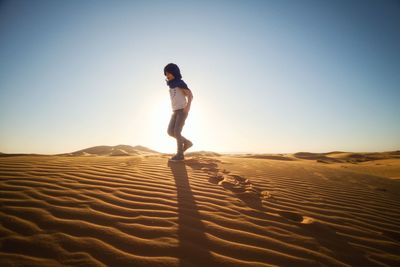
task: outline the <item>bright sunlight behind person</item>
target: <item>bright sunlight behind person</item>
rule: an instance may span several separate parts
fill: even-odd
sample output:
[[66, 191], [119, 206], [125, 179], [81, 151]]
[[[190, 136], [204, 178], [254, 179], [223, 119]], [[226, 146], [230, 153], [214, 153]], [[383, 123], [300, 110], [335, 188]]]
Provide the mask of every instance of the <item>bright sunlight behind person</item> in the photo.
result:
[[[160, 152], [167, 153], [173, 153], [176, 149], [176, 143], [174, 139], [167, 134], [167, 128], [172, 112], [169, 96], [168, 89], [164, 87], [164, 90], [158, 88], [158, 92], [154, 94], [154, 98], [147, 106], [149, 106], [147, 124], [151, 133], [148, 140], [149, 145], [148, 146]], [[185, 126], [182, 133], [191, 136], [192, 141], [201, 146], [208, 142], [204, 139], [207, 135], [204, 131], [207, 127], [204, 123], [204, 117], [199, 114], [205, 114], [201, 108], [201, 103], [195, 103], [191, 108], [189, 117], [185, 122]]]

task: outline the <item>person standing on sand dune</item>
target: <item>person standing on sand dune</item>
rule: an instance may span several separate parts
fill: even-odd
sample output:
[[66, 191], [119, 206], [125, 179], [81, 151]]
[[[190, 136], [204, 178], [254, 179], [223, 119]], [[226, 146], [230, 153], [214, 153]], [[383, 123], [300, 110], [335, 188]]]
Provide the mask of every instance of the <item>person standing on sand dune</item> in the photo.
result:
[[172, 161], [179, 161], [184, 160], [184, 152], [194, 144], [191, 141], [182, 136], [181, 133], [183, 127], [186, 119], [188, 115], [193, 97], [193, 95], [191, 91], [183, 80], [180, 71], [179, 67], [173, 63], [168, 63], [164, 68], [164, 74], [166, 77], [166, 82], [170, 89], [169, 90], [172, 108], [173, 113], [172, 113], [167, 132], [172, 137], [176, 138], [177, 146], [177, 153], [168, 160]]

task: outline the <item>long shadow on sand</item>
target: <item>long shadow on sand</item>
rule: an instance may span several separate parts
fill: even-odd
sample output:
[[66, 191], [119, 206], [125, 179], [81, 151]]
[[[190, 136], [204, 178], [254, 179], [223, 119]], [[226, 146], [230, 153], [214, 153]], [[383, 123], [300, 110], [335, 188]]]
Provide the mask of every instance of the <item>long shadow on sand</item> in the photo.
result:
[[201, 220], [201, 216], [198, 210], [190, 185], [185, 163], [183, 162], [167, 162], [170, 168], [174, 177], [177, 189], [178, 211], [178, 227], [179, 249], [180, 266], [211, 266], [214, 261], [212, 256], [209, 251], [208, 241], [205, 232], [205, 227]]

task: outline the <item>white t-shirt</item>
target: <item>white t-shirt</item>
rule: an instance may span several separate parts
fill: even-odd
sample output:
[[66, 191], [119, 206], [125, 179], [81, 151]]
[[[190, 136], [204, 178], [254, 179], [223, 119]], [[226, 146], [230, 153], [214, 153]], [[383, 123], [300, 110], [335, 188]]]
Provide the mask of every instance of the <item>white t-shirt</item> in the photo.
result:
[[176, 88], [171, 88], [169, 89], [172, 107], [173, 110], [181, 109], [185, 107], [187, 103], [187, 100], [184, 94], [183, 93], [183, 89], [178, 87], [174, 87]]

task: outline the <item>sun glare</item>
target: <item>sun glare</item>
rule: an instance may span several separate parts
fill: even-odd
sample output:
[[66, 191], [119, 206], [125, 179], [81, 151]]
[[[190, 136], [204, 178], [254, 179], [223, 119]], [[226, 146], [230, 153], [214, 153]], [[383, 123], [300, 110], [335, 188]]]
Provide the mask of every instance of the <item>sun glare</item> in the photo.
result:
[[[167, 153], [176, 153], [176, 139], [168, 135], [167, 130], [172, 113], [171, 105], [168, 91], [158, 93], [151, 102], [149, 114], [148, 119], [148, 124], [150, 133], [147, 138], [149, 147], [157, 151]], [[182, 135], [195, 142], [197, 146], [195, 150], [199, 150], [198, 145], [200, 143], [195, 140], [200, 140], [202, 120], [199, 115], [200, 107], [198, 103], [192, 105], [187, 119], [183, 128]], [[205, 141], [202, 138], [202, 143]]]

